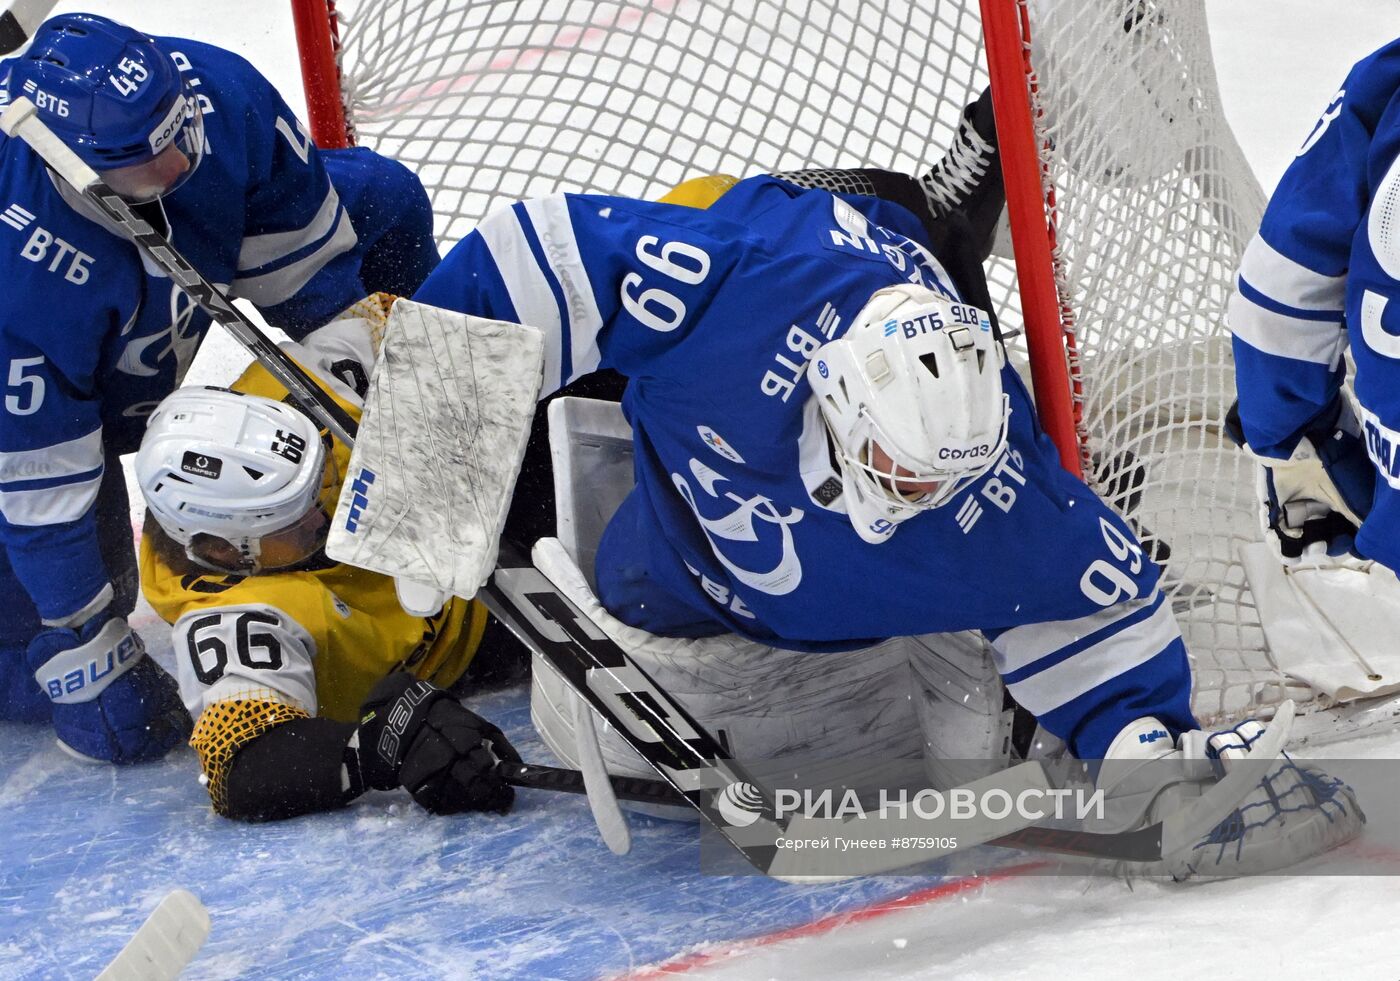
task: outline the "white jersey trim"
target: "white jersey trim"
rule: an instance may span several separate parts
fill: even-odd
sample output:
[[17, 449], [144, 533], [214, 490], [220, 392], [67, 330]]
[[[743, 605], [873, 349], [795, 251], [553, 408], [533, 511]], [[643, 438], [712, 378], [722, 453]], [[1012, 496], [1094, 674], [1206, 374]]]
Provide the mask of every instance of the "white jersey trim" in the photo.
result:
[[[0, 453], [0, 513], [11, 526], [37, 527], [74, 521], [82, 517], [95, 504], [103, 473], [102, 430], [100, 426], [88, 434], [65, 442], [31, 450]], [[93, 474], [86, 479], [35, 488], [24, 488], [23, 482], [75, 478], [87, 474]]]
[[520, 322], [543, 331], [545, 345], [542, 397], [562, 387], [561, 329], [560, 314], [547, 279], [537, 263], [514, 209], [510, 208], [490, 214], [477, 228], [495, 263]]
[[0, 485], [20, 481], [53, 479], [84, 474], [103, 466], [102, 430], [100, 426], [89, 433], [65, 442], [31, 450], [0, 452]]
[[301, 228], [288, 231], [247, 236], [243, 240], [237, 262], [237, 268], [239, 272], [255, 269], [288, 256], [324, 238], [332, 229], [341, 210], [340, 201], [335, 188], [331, 186], [317, 213], [309, 223]]
[[1135, 614], [1156, 601], [1158, 590], [1150, 597], [1118, 604], [1082, 618], [1029, 624], [1009, 629], [999, 635], [993, 645], [994, 658], [999, 674], [1006, 675], [1021, 669], [1124, 618]]
[[261, 275], [247, 278], [235, 278], [229, 292], [233, 296], [245, 298], [260, 306], [275, 306], [291, 298], [330, 261], [353, 248], [359, 240], [347, 214], [342, 211], [335, 232], [322, 246], [303, 258], [283, 267]]
[[1265, 309], [1236, 291], [1230, 298], [1227, 311], [1228, 323], [1235, 337], [1263, 353], [1332, 367], [1338, 363], [1347, 337], [1342, 328], [1340, 310], [1336, 320], [1320, 321], [1299, 319]]
[[1241, 260], [1238, 277], [1277, 303], [1299, 310], [1310, 311], [1334, 311], [1340, 314], [1345, 305], [1346, 276], [1326, 276], [1315, 272], [1277, 251], [1257, 234], [1247, 246]]
[[555, 194], [545, 198], [528, 201], [524, 204], [551, 270], [558, 281], [564, 297], [569, 331], [571, 362], [571, 378], [562, 380], [562, 385], [597, 369], [602, 359], [597, 339], [603, 323], [594, 295], [593, 288], [582, 259], [565, 195]]
[[1169, 603], [1162, 602], [1151, 616], [1048, 668], [1007, 686], [1016, 701], [1035, 716], [1044, 715], [1114, 678], [1142, 665], [1164, 651], [1180, 634]]

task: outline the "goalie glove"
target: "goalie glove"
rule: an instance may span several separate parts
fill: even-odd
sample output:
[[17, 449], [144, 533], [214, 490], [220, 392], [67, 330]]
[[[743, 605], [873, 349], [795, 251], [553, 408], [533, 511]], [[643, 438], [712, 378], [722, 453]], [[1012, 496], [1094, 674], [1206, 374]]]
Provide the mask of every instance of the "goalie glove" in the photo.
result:
[[[1335, 406], [1305, 431], [1287, 460], [1254, 455], [1259, 465], [1256, 487], [1261, 505], [1263, 532], [1285, 565], [1325, 562], [1344, 564], [1355, 557], [1354, 537], [1371, 508], [1376, 472], [1367, 456], [1358, 423], [1340, 395]], [[1236, 401], [1225, 423], [1228, 435], [1247, 451]]]
[[[1163, 871], [1179, 881], [1194, 877], [1226, 877], [1273, 872], [1335, 848], [1359, 834], [1365, 821], [1352, 788], [1309, 764], [1300, 764], [1284, 753], [1226, 820], [1188, 849], [1167, 857]], [[1236, 762], [1249, 756], [1253, 746], [1266, 730], [1264, 724], [1252, 719], [1220, 732], [1189, 731], [1174, 741], [1158, 720], [1150, 717], [1132, 723], [1115, 738], [1106, 754], [1096, 785], [1105, 794], [1105, 814], [1112, 826], [1123, 831], [1157, 822], [1199, 797]]]
[[[496, 774], [495, 765], [503, 760], [519, 763], [521, 758], [498, 728], [463, 706], [442, 689], [400, 670], [384, 678], [370, 692], [361, 710], [362, 719], [349, 745], [362, 786], [385, 790], [403, 786], [423, 808], [434, 814], [451, 814], [466, 811], [509, 811], [514, 799], [513, 789]], [[350, 797], [362, 789], [351, 786]]]

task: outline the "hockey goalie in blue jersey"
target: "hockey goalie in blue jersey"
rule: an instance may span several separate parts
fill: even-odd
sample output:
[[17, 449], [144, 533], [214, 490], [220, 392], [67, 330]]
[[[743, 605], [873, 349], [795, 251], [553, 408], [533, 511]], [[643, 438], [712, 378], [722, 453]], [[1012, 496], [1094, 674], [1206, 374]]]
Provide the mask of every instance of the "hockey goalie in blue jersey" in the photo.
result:
[[[1400, 303], [1400, 99], [1400, 42], [1392, 42], [1356, 64], [1287, 169], [1243, 258], [1229, 309], [1238, 384], [1236, 434], [1265, 466], [1260, 479], [1268, 534], [1285, 564], [1356, 564], [1369, 558], [1400, 571]], [[1353, 383], [1359, 419], [1343, 393], [1348, 347], [1355, 364]]]
[[[80, 756], [121, 763], [159, 757], [188, 733], [189, 722], [170, 679], [149, 659], [126, 622], [136, 594], [136, 570], [127, 495], [117, 456], [137, 449], [147, 413], [179, 383], [209, 326], [209, 318], [99, 217], [18, 139], [0, 139], [0, 231], [9, 241], [0, 258], [7, 289], [0, 311], [0, 360], [6, 385], [0, 422], [0, 578], [8, 612], [0, 632], [0, 719], [52, 722], [62, 745]], [[213, 46], [178, 38], [155, 38], [97, 16], [70, 13], [43, 23], [24, 52], [5, 66], [7, 96], [30, 98], [51, 130], [172, 241], [208, 279], [257, 304], [269, 320], [298, 338], [376, 289], [408, 294], [437, 262], [426, 194], [406, 168], [364, 150], [320, 153], [270, 84], [243, 59]]]
[[[1000, 719], [1003, 689], [1082, 759], [1109, 759], [1102, 782], [1142, 819], [1181, 798], [1161, 787], [1149, 794], [1130, 777], [1139, 761], [1208, 752], [1190, 708], [1191, 675], [1185, 647], [1150, 561], [1127, 522], [1060, 466], [1019, 377], [1007, 362], [981, 269], [983, 235], [961, 214], [948, 214], [912, 179], [875, 170], [755, 177], [738, 183], [705, 210], [594, 195], [559, 194], [497, 212], [455, 247], [414, 298], [436, 306], [540, 327], [546, 335], [545, 393], [603, 365], [628, 377], [622, 408], [633, 435], [635, 481], [597, 544], [595, 613], [637, 649], [657, 651], [643, 666], [659, 680], [682, 673], [687, 692], [711, 692], [703, 672], [743, 649], [761, 649], [735, 689], [737, 716], [763, 714], [771, 730], [790, 736], [801, 713], [761, 702], [764, 691], [840, 690], [849, 703], [870, 699], [886, 638], [934, 635], [934, 659], [970, 665], [962, 676], [983, 678], [976, 702]], [[1304, 790], [1310, 822], [1294, 814], [1292, 861], [1351, 836], [1359, 825], [1353, 800], [1326, 782]], [[847, 727], [865, 740], [888, 728], [898, 694]], [[974, 754], [995, 755], [1010, 731], [984, 720]], [[1213, 740], [1242, 753], [1262, 727], [1251, 721]], [[766, 756], [774, 745], [744, 744], [743, 723], [724, 723], [737, 755]], [[983, 672], [966, 639], [971, 630], [990, 640], [994, 670]], [[537, 726], [569, 718], [563, 703], [535, 705]], [[701, 720], [721, 724], [703, 704], [692, 703]], [[567, 741], [545, 738], [568, 759]]]

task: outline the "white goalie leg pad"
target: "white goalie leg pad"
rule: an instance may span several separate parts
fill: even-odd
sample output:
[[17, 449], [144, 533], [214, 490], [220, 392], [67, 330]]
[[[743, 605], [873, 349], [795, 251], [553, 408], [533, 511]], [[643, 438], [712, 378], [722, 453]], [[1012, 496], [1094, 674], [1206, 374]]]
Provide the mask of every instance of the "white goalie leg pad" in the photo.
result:
[[[732, 635], [695, 639], [663, 638], [626, 625], [606, 612], [559, 541], [545, 538], [534, 549], [534, 563], [660, 686], [674, 696], [740, 760], [796, 759], [822, 761], [824, 768], [858, 767], [871, 786], [878, 786], [878, 761], [917, 760], [921, 742], [908, 695], [907, 655], [901, 638], [864, 650], [838, 654], [808, 654], [776, 649]], [[578, 696], [537, 657], [533, 666], [531, 718], [547, 746], [567, 765], [579, 762], [573, 731], [573, 705]], [[650, 777], [656, 775], [606, 724], [598, 729], [605, 764], [611, 773]]]
[[520, 468], [542, 380], [543, 336], [536, 328], [467, 316], [401, 299], [394, 303], [366, 398], [361, 425], [325, 547], [331, 558], [449, 594], [471, 598], [495, 567], [499, 538]]
[[557, 537], [591, 585], [595, 584], [592, 577], [598, 545], [607, 524], [634, 486], [634, 464], [633, 435], [618, 403], [570, 396], [558, 398], [549, 404], [547, 414], [556, 506]]
[[1005, 708], [1005, 689], [984, 639], [977, 633], [968, 631], [906, 638], [911, 671], [912, 697], [922, 739], [925, 772], [933, 789], [947, 790], [1004, 768], [1010, 760], [1013, 709]]

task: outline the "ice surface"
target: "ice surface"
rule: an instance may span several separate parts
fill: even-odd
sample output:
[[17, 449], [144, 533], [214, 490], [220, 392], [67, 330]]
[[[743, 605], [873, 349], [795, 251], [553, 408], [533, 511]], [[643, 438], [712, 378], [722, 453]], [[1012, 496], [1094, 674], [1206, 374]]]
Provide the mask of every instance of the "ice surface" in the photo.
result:
[[[376, 794], [337, 814], [261, 826], [242, 826], [213, 816], [187, 749], [151, 766], [120, 770], [81, 766], [59, 752], [47, 732], [0, 723], [0, 978], [90, 978], [116, 953], [161, 897], [176, 886], [192, 889], [211, 909], [213, 934], [187, 975], [193, 978], [589, 978], [628, 972], [679, 955], [673, 971], [722, 978], [1136, 978], [1395, 978], [1400, 971], [1400, 880], [1388, 877], [1273, 878], [1191, 887], [1068, 878], [961, 878], [954, 874], [797, 888], [750, 877], [727, 879], [699, 875], [694, 828], [648, 819], [635, 820], [633, 853], [615, 858], [599, 843], [582, 800], [528, 792], [508, 817], [429, 818], [400, 795]], [[1393, 0], [1207, 0], [1227, 113], [1265, 188], [1271, 188], [1353, 60], [1400, 33], [1400, 6]], [[188, 3], [177, 0], [94, 0], [88, 7], [163, 33], [213, 40], [248, 56], [300, 111], [302, 104], [286, 0]], [[517, 689], [484, 697], [475, 707], [502, 723], [528, 760], [547, 759], [529, 728], [524, 692]], [[195, 363], [191, 381], [227, 381], [245, 360], [215, 329]], [[1330, 748], [1331, 755], [1400, 756], [1400, 735]], [[136, 623], [163, 659], [170, 651], [148, 609]], [[1397, 855], [1364, 854], [1381, 868], [1396, 864]]]

